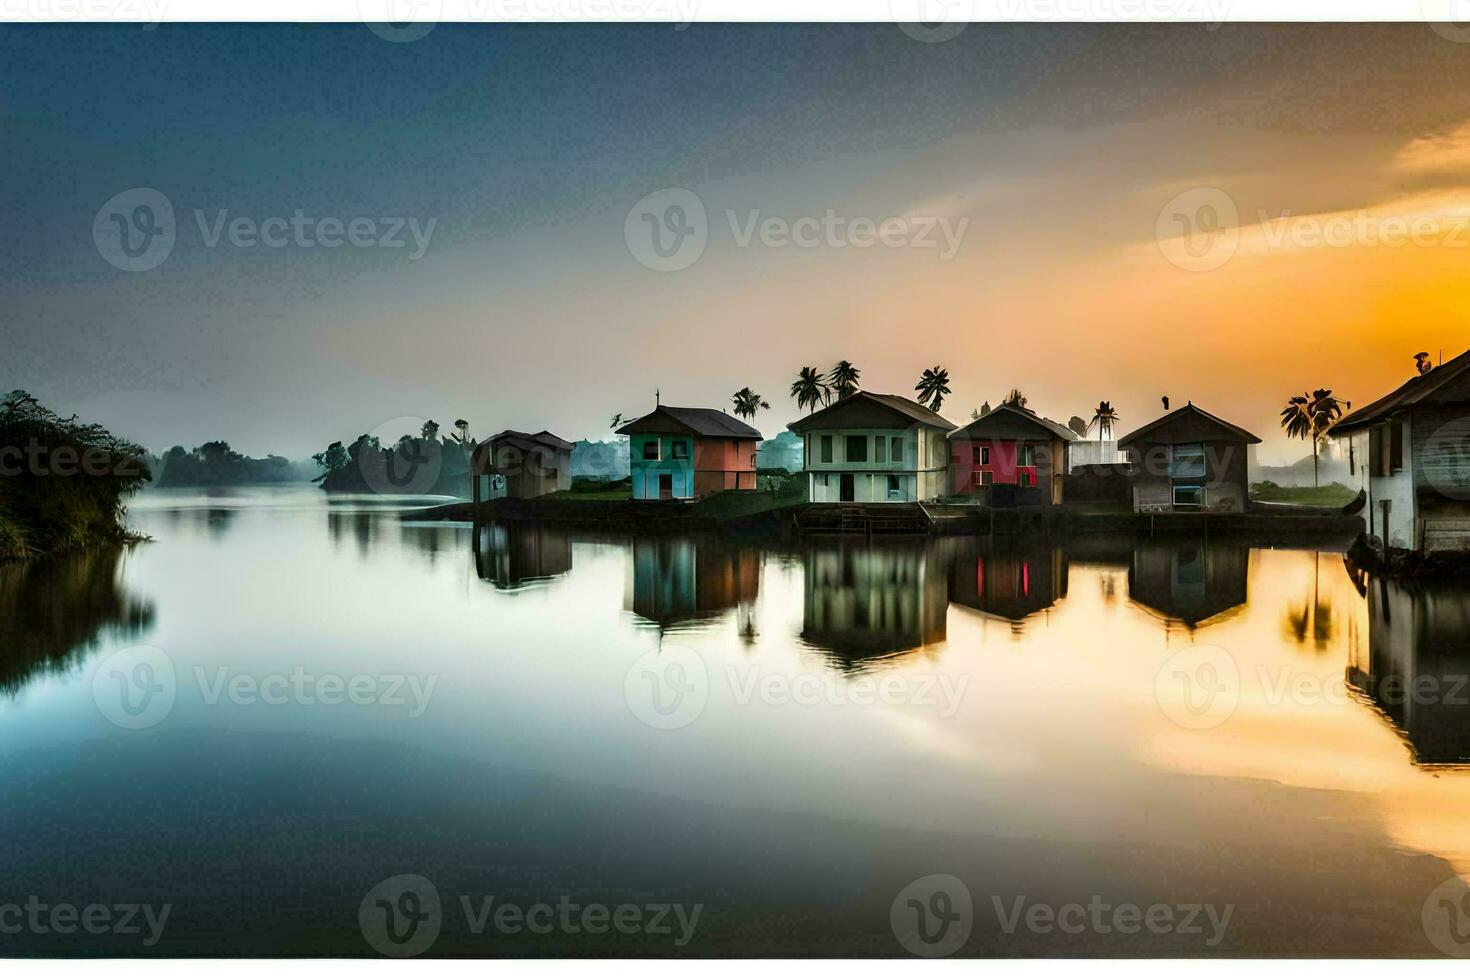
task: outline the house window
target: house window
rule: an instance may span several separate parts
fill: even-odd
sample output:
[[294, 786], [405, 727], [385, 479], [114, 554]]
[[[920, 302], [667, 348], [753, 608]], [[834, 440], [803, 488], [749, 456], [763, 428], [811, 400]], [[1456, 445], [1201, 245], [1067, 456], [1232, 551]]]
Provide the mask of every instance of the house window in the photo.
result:
[[671, 458], [675, 460], [687, 460], [689, 457], [689, 444], [687, 440], [681, 439], [671, 441]]
[[987, 470], [980, 472], [980, 485], [992, 485], [994, 481], [994, 472]]
[[1205, 506], [1205, 490], [1203, 486], [1198, 484], [1180, 484], [1173, 487], [1173, 502], [1174, 506], [1193, 507]]
[[1169, 474], [1170, 478], [1203, 478], [1206, 474], [1206, 465], [1204, 447], [1202, 443], [1171, 445], [1170, 450]]
[[1035, 475], [1028, 471], [1020, 471], [1018, 475], [1019, 486], [1024, 487], [1035, 487]]
[[874, 437], [874, 456], [875, 462], [881, 464], [886, 462], [887, 440], [881, 436]]
[[1404, 468], [1404, 453], [1405, 423], [1398, 421], [1391, 421], [1370, 429], [1370, 471], [1373, 476], [1384, 477], [1391, 476]]
[[892, 437], [891, 442], [891, 459], [895, 464], [903, 461], [903, 437]]
[[887, 477], [887, 495], [890, 500], [901, 498], [900, 477], [891, 475]]
[[821, 437], [820, 446], [820, 461], [823, 463], [833, 463], [833, 437], [829, 435], [825, 435]]
[[845, 450], [845, 461], [850, 462], [867, 462], [867, 437], [860, 435], [850, 435], [846, 437]]
[[1022, 466], [1035, 466], [1035, 449], [1034, 445], [1028, 444], [1023, 444], [1018, 447], [1018, 460], [1017, 465]]
[[660, 441], [656, 436], [644, 442], [642, 450], [642, 457], [644, 461], [658, 461], [660, 458]]

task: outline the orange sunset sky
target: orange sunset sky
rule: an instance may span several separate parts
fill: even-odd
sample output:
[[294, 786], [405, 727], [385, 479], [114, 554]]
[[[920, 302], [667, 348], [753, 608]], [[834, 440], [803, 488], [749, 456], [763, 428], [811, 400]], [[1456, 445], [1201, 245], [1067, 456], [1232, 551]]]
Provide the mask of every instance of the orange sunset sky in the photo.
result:
[[[1470, 47], [1424, 25], [972, 25], [951, 41], [923, 44], [890, 25], [665, 26], [477, 29], [444, 24], [414, 44], [389, 45], [356, 24], [281, 32], [165, 25], [147, 46], [97, 30], [64, 38], [10, 30], [0, 54], [24, 52], [31, 68], [4, 105], [18, 224], [31, 247], [4, 257], [21, 299], [0, 317], [15, 385], [159, 448], [225, 437], [246, 453], [304, 455], [400, 416], [467, 417], [480, 437], [510, 426], [605, 439], [608, 415], [649, 410], [657, 387], [668, 404], [727, 406], [730, 392], [749, 384], [773, 403], [755, 424], [771, 436], [798, 414], [786, 391], [800, 366], [854, 360], [868, 389], [909, 393], [923, 367], [944, 364], [954, 387], [941, 412], [956, 421], [1019, 386], [1037, 411], [1063, 421], [1111, 399], [1126, 431], [1189, 399], [1262, 435], [1261, 461], [1284, 462], [1308, 451], [1279, 437], [1275, 418], [1288, 395], [1322, 385], [1361, 405], [1407, 378], [1418, 350], [1455, 355], [1470, 342]], [[203, 248], [194, 213], [410, 215], [438, 220], [425, 255]], [[846, 218], [967, 221], [953, 258], [921, 248], [741, 245], [737, 227], [758, 217], [792, 221], [832, 211]], [[89, 236], [93, 211], [113, 193], [137, 185], [168, 193], [181, 222], [175, 253], [153, 273], [120, 273], [99, 261]], [[680, 272], [646, 269], [624, 238], [630, 207], [664, 187], [691, 190], [707, 210], [704, 253]], [[1177, 199], [1187, 220], [1213, 225], [1197, 204], [1229, 202], [1227, 259], [1206, 271], [1181, 267], [1178, 234]], [[120, 66], [107, 92], [46, 85], [91, 59]], [[269, 48], [280, 63], [269, 73], [234, 71]], [[127, 106], [148, 106], [132, 125], [102, 121]]]

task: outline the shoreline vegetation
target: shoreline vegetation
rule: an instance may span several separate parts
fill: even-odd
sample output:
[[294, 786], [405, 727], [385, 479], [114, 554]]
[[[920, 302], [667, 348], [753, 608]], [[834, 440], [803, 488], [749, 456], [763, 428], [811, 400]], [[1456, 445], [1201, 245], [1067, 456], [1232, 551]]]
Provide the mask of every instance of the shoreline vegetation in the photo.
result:
[[[669, 533], [714, 532], [762, 535], [803, 533], [797, 524], [804, 512], [836, 509], [839, 505], [808, 503], [803, 473], [780, 478], [762, 478], [766, 487], [755, 491], [721, 491], [693, 502], [632, 500], [625, 482], [578, 481], [574, 489], [527, 499], [502, 498], [475, 504], [465, 501], [402, 511], [400, 516], [413, 520], [445, 520], [478, 523], [493, 521], [526, 521], [624, 533]], [[944, 503], [925, 505], [929, 534], [1007, 534], [1041, 532], [1077, 535], [1126, 531], [1244, 534], [1276, 543], [1325, 536], [1350, 540], [1362, 531], [1361, 518], [1343, 514], [1334, 497], [1329, 505], [1266, 503], [1241, 514], [1140, 514], [1127, 507], [1104, 504], [1067, 504], [1044, 516], [1039, 512], [958, 506]], [[895, 505], [876, 505], [893, 511]]]
[[121, 439], [98, 424], [81, 422], [74, 416], [64, 418], [44, 407], [30, 394], [16, 389], [0, 400], [0, 561], [23, 560], [111, 543], [130, 543], [141, 539], [124, 527], [125, 501], [151, 477], [142, 447]]

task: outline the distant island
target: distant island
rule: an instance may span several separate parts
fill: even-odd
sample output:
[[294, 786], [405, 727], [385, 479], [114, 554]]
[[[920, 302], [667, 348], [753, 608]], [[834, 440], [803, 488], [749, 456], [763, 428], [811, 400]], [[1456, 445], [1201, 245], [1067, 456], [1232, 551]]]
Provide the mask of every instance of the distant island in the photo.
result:
[[275, 454], [262, 458], [250, 458], [232, 450], [228, 442], [216, 440], [204, 444], [191, 451], [176, 445], [161, 456], [150, 456], [148, 460], [153, 485], [159, 487], [191, 487], [309, 482], [320, 473], [318, 466], [310, 461], [293, 461]]
[[467, 499], [470, 495], [469, 461], [473, 443], [462, 420], [457, 424], [455, 437], [439, 437], [439, 425], [431, 420], [425, 423], [418, 435], [406, 434], [390, 446], [384, 447], [377, 436], [363, 434], [347, 445], [336, 441], [312, 458], [322, 471], [315, 479], [324, 491], [336, 493], [393, 493], [452, 496]]
[[102, 426], [56, 415], [25, 391], [15, 390], [0, 399], [0, 560], [21, 560], [113, 542], [133, 540], [123, 525], [124, 503], [150, 476], [143, 448], [115, 436]]

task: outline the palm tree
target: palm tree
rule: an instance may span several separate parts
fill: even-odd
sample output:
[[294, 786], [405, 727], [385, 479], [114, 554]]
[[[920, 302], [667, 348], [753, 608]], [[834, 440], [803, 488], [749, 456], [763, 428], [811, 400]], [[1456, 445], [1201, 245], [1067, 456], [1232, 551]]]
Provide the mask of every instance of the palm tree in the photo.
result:
[[1281, 413], [1281, 426], [1290, 438], [1307, 439], [1311, 440], [1314, 471], [1314, 485], [1319, 485], [1319, 448], [1325, 441], [1330, 430], [1350, 404], [1336, 399], [1330, 389], [1315, 389], [1311, 393], [1292, 397]]
[[944, 396], [950, 394], [951, 390], [948, 386], [948, 371], [939, 365], [935, 366], [924, 370], [914, 390], [920, 394], [919, 401], [933, 411], [938, 412]]
[[1019, 389], [1013, 387], [1004, 400], [1003, 404], [1025, 409], [1028, 400]]
[[615, 430], [622, 426], [624, 419], [621, 413], [614, 413], [610, 419], [610, 428]]
[[767, 410], [771, 405], [748, 387], [744, 387], [732, 395], [735, 415], [753, 420], [758, 410]]
[[1098, 406], [1091, 421], [1091, 426], [1095, 427], [1099, 434], [1099, 444], [1103, 441], [1104, 433], [1111, 437], [1116, 423], [1120, 421], [1120, 417], [1113, 408], [1109, 401], [1101, 401]]
[[850, 361], [841, 360], [832, 368], [827, 377], [827, 382], [840, 399], [857, 391], [860, 372]]
[[809, 406], [813, 412], [817, 405], [826, 403], [830, 396], [830, 389], [818, 367], [803, 367], [800, 371], [797, 379], [791, 386], [790, 395], [797, 400], [799, 409]]

